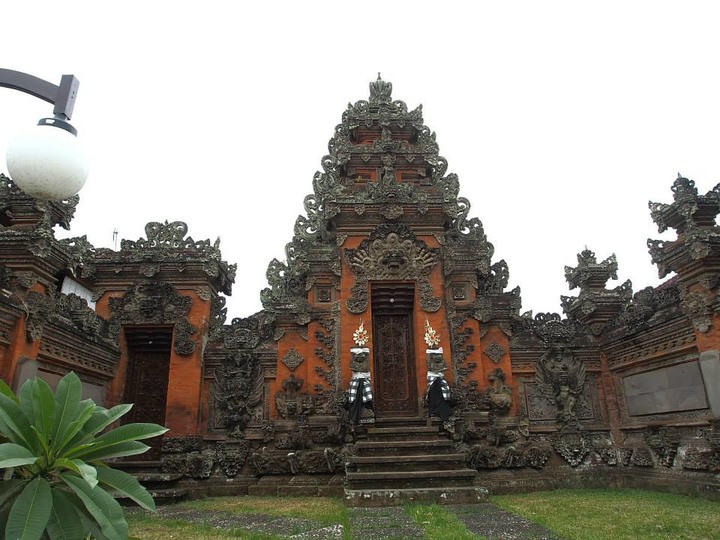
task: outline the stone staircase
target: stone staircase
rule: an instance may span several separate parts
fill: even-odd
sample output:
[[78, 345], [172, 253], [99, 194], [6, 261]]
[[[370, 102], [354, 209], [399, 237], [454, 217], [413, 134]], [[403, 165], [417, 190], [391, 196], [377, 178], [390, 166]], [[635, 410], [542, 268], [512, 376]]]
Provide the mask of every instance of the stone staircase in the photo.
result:
[[413, 501], [443, 504], [453, 504], [482, 502], [487, 500], [488, 494], [486, 489], [477, 485], [477, 471], [466, 467], [464, 454], [455, 453], [452, 442], [447, 434], [441, 432], [439, 423], [432, 423], [420, 418], [387, 418], [378, 420], [375, 426], [367, 428], [367, 438], [358, 440], [355, 444], [355, 454], [347, 459], [344, 498], [347, 506], [383, 506], [398, 505]]
[[135, 477], [147, 490], [158, 505], [178, 502], [185, 499], [188, 495], [190, 491], [185, 487], [178, 486], [179, 481], [183, 476], [179, 474], [164, 473], [158, 472], [161, 468], [161, 461], [144, 461], [118, 460], [107, 464], [113, 467], [121, 470]]

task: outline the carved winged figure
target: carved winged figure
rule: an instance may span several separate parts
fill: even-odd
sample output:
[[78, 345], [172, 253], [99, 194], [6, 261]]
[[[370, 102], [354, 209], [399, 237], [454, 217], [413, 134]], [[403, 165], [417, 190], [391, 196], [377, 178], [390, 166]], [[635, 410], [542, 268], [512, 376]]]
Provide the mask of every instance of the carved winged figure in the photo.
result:
[[548, 400], [556, 404], [557, 408], [558, 420], [565, 423], [576, 419], [575, 405], [578, 398], [582, 393], [586, 375], [584, 363], [574, 358], [572, 354], [560, 348], [550, 348], [540, 359], [536, 368], [536, 381], [541, 392]]

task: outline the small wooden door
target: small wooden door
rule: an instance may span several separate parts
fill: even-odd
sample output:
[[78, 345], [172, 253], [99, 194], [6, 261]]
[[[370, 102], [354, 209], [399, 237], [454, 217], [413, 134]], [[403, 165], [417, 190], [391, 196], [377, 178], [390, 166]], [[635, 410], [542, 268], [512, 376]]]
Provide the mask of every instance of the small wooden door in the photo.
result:
[[[124, 399], [126, 403], [132, 403], [133, 407], [124, 419], [127, 423], [136, 422], [155, 423], [161, 425], [165, 425], [166, 407], [172, 334], [172, 328], [144, 328], [126, 327], [125, 332], [129, 359], [125, 385]], [[142, 441], [152, 447], [145, 453], [131, 459], [148, 460], [159, 459], [162, 436]]]
[[372, 286], [374, 386], [375, 392], [374, 400], [376, 415], [380, 417], [409, 416], [418, 416], [417, 387], [413, 341], [412, 311], [414, 303], [414, 283], [403, 283], [397, 284], [379, 283]]

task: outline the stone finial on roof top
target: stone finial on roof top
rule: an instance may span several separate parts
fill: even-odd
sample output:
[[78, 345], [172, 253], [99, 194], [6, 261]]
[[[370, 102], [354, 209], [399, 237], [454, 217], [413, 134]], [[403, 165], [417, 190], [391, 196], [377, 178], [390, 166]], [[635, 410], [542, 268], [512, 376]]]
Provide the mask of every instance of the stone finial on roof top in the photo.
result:
[[392, 83], [386, 82], [381, 79], [380, 73], [378, 73], [378, 77], [376, 81], [369, 84], [370, 92], [369, 102], [372, 104], [391, 103]]

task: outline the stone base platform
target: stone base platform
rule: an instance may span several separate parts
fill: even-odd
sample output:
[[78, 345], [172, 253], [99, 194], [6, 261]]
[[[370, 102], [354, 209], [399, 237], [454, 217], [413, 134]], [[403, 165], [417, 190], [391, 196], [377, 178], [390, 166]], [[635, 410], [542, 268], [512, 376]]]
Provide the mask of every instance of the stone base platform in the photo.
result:
[[354, 490], [344, 489], [344, 500], [346, 505], [352, 507], [374, 507], [397, 506], [412, 502], [447, 505], [454, 504], [469, 504], [487, 502], [489, 495], [488, 491], [485, 487], [474, 486], [464, 487], [425, 488], [415, 489], [378, 489]]

